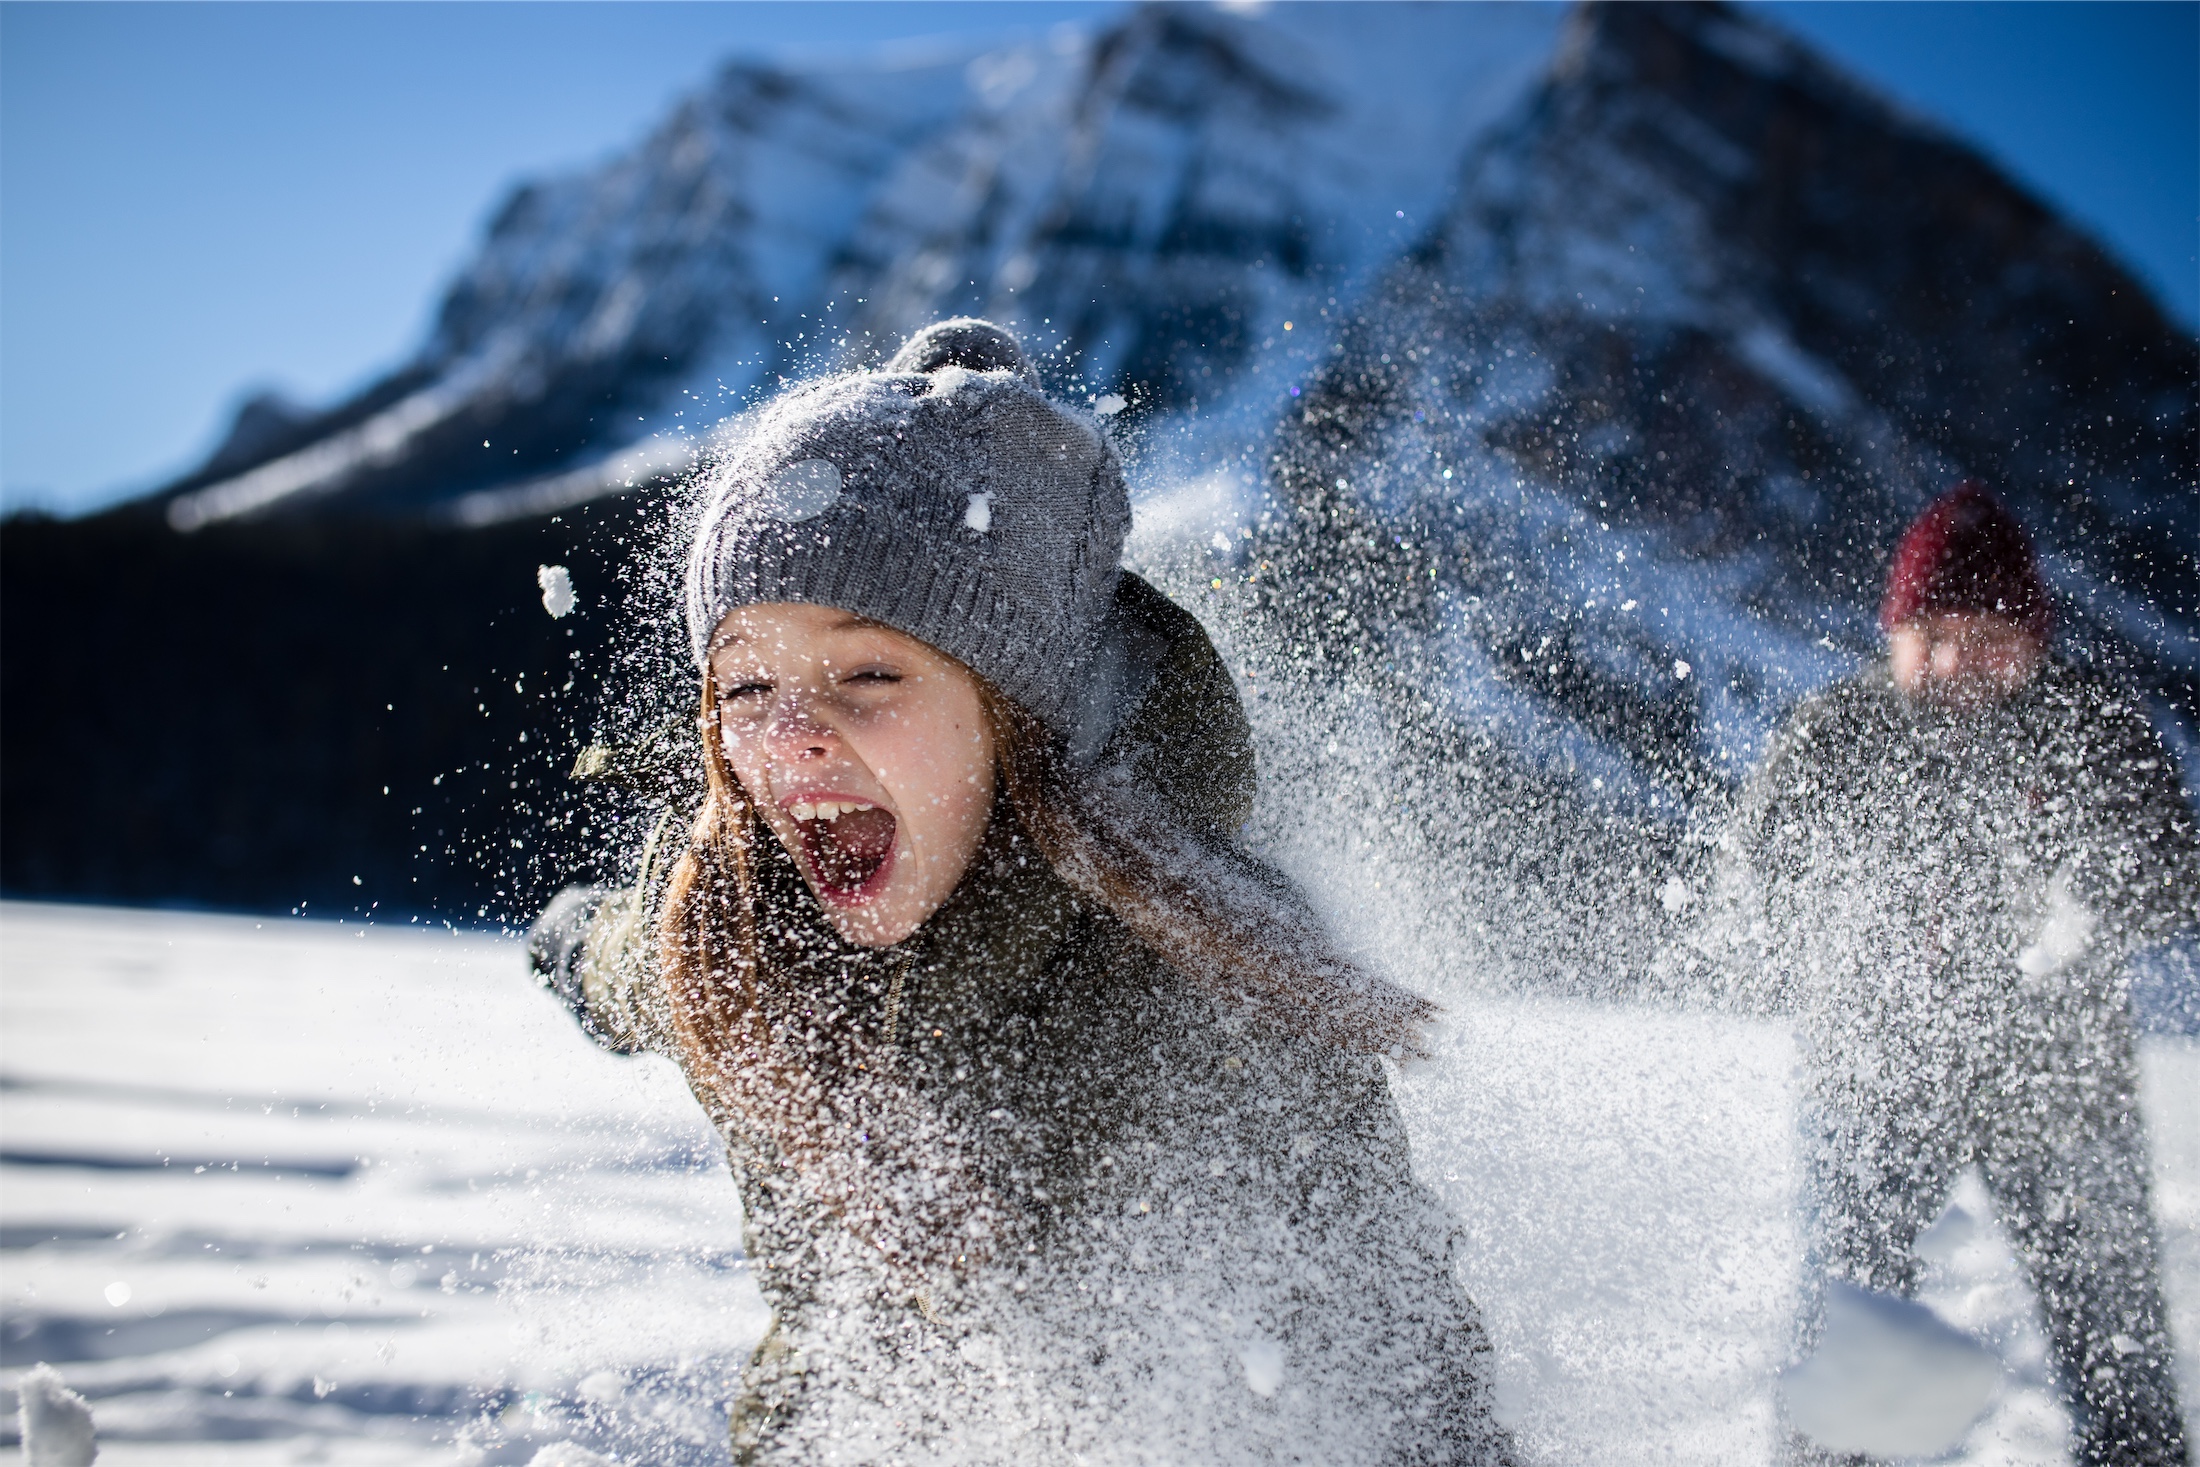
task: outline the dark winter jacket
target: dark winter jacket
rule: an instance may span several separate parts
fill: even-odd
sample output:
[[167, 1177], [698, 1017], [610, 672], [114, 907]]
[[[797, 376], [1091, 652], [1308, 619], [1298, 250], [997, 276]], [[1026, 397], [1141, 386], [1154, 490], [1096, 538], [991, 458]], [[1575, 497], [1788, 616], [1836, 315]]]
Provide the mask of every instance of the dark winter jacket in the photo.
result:
[[[729, 1125], [726, 1140], [743, 1199], [746, 1248], [774, 1321], [748, 1372], [735, 1422], [737, 1456], [751, 1462], [1499, 1463], [1508, 1457], [1487, 1393], [1488, 1342], [1453, 1272], [1453, 1224], [1412, 1176], [1405, 1137], [1382, 1067], [1208, 998], [1104, 912], [1073, 895], [1030, 845], [1004, 801], [962, 886], [916, 936], [893, 949], [863, 950], [836, 940], [789, 860], [765, 862], [775, 909], [799, 914], [774, 939], [774, 961], [849, 1023], [880, 1037], [900, 1116], [968, 1161], [996, 1222], [987, 1259], [913, 1280], [838, 1217], [763, 1136]], [[1224, 832], [1242, 819], [1252, 791], [1249, 736], [1232, 684], [1197, 623], [1128, 577], [1126, 597], [1150, 634], [1124, 683], [1135, 702], [1099, 762], [1171, 803], [1186, 822]], [[651, 926], [612, 906], [591, 947], [567, 941], [568, 973], [592, 1030], [615, 1045], [663, 1048], [666, 1028], [648, 964], [617, 949]]]
[[1778, 734], [1721, 837], [1708, 909], [1688, 959], [1698, 979], [1720, 983], [1750, 1008], [1799, 1014], [1829, 1042], [1920, 1026], [1981, 1036], [2004, 1030], [2015, 1015], [2086, 1011], [2123, 1016], [2115, 971], [2134, 948], [2200, 922], [2200, 847], [2173, 761], [2139, 707], [2101, 681], [2053, 659], [2024, 690], [2000, 706], [1954, 711], [1903, 697], [1884, 663], [1807, 701]]

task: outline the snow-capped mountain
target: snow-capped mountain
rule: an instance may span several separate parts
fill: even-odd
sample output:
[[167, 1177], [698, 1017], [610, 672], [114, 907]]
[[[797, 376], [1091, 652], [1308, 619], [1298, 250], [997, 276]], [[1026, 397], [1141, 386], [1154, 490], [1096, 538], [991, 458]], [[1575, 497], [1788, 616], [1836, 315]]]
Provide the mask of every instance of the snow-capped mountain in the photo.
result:
[[2133, 647], [2188, 725], [2200, 720], [2194, 552], [2195, 352], [2114, 262], [1958, 142], [1867, 93], [1764, 24], [1722, 9], [1286, 6], [1251, 14], [1155, 6], [1109, 29], [915, 61], [799, 72], [736, 63], [631, 152], [594, 171], [519, 188], [499, 211], [416, 359], [356, 402], [274, 433], [260, 412], [206, 469], [167, 494], [177, 528], [266, 513], [410, 510], [469, 525], [553, 511], [683, 465], [698, 434], [783, 372], [876, 353], [925, 319], [972, 308], [1012, 322], [1053, 355], [1058, 386], [1120, 392], [1150, 408], [1151, 482], [1223, 439], [1283, 427], [1286, 497], [1337, 496], [1445, 561], [1435, 583], [1478, 601], [1469, 639], [1508, 685], [1562, 705], [1660, 772], [1744, 753], [1766, 714], [1864, 646], [1877, 566], [1903, 517], [1955, 476], [1986, 476], [2033, 520], [2086, 630]]
[[801, 72], [735, 63], [631, 152], [594, 171], [518, 188], [445, 298], [433, 334], [412, 362], [239, 472], [232, 453], [163, 493], [177, 529], [264, 514], [412, 511], [470, 525], [553, 511], [686, 462], [690, 435], [742, 404], [757, 386], [826, 360], [865, 359], [938, 314], [977, 309], [1010, 321], [1056, 355], [1060, 380], [1127, 390], [1161, 408], [1217, 403], [1254, 368], [1258, 342], [1387, 261], [1443, 201], [1463, 148], [1531, 86], [1562, 22], [1556, 7], [1283, 7], [1257, 17], [1189, 8], [1151, 7], [1098, 34], [1071, 29], [1002, 49]]

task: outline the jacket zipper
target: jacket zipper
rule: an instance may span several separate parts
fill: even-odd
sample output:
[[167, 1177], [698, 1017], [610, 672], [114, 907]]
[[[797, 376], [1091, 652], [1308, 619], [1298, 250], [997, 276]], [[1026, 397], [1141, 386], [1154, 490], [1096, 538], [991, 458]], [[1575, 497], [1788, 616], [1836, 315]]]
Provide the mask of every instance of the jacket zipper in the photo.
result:
[[896, 1047], [906, 979], [913, 965], [914, 949], [904, 955], [891, 980], [887, 997], [885, 1023], [884, 1046], [889, 1051]]
[[[890, 1052], [896, 1047], [906, 981], [913, 966], [915, 953], [913, 948], [904, 955], [891, 980], [887, 997], [884, 1040], [884, 1048]], [[914, 1292], [915, 1302], [922, 1316], [936, 1326], [942, 1323], [934, 1304], [931, 1289], [920, 1285]]]

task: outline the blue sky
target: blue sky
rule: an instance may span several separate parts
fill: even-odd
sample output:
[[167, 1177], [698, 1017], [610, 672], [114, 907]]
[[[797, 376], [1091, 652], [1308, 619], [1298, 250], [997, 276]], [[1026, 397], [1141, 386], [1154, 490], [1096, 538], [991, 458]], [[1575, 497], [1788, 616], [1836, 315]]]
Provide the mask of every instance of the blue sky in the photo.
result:
[[[420, 336], [439, 291], [508, 185], [520, 175], [580, 165], [627, 145], [728, 53], [823, 57], [930, 37], [994, 35], [1093, 19], [1120, 8], [1113, 3], [956, 3], [660, 4], [0, 4], [0, 503], [78, 512], [151, 486], [205, 453], [243, 390], [273, 384], [310, 403], [330, 400], [398, 361]], [[1955, 127], [2097, 233], [2188, 323], [2200, 315], [2200, 4], [1760, 4], [1894, 97]]]

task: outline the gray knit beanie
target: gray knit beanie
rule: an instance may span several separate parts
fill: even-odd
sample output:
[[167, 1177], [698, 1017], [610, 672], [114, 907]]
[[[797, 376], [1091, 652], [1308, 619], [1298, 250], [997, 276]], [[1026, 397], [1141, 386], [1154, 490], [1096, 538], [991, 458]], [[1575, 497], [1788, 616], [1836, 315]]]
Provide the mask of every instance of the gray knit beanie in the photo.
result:
[[1091, 417], [1048, 399], [1012, 335], [986, 321], [960, 319], [936, 323], [911, 337], [881, 371], [845, 374], [803, 384], [762, 407], [725, 457], [713, 465], [689, 565], [686, 614], [694, 653], [704, 663], [711, 633], [729, 611], [755, 603], [798, 602], [839, 607], [899, 629], [955, 657], [1061, 733], [1076, 722], [1079, 686], [1111, 608], [1130, 512], [1119, 458]]

